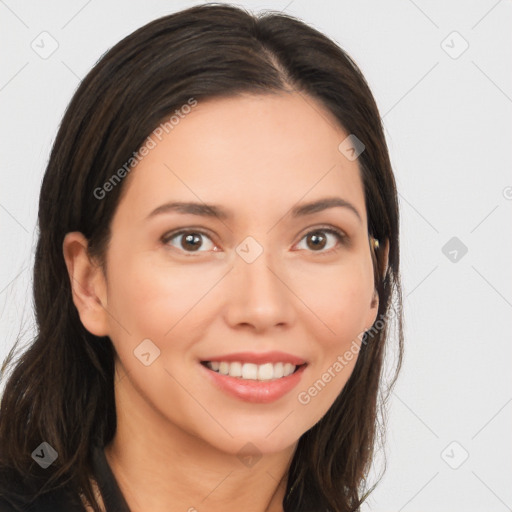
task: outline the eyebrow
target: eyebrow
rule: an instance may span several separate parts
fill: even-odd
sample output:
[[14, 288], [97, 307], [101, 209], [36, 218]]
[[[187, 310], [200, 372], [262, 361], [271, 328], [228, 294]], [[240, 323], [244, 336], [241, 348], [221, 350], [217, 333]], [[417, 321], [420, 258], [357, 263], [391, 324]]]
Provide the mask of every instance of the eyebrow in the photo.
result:
[[[215, 217], [223, 220], [227, 220], [233, 217], [233, 213], [223, 207], [217, 205], [211, 204], [192, 202], [168, 202], [156, 208], [148, 215], [148, 219], [160, 214], [169, 213], [173, 213], [188, 214], [206, 217]], [[362, 223], [362, 218], [355, 206], [351, 203], [339, 197], [327, 197], [315, 201], [298, 205], [292, 208], [291, 215], [293, 218], [297, 218], [317, 213], [335, 207], [341, 207], [353, 212]]]

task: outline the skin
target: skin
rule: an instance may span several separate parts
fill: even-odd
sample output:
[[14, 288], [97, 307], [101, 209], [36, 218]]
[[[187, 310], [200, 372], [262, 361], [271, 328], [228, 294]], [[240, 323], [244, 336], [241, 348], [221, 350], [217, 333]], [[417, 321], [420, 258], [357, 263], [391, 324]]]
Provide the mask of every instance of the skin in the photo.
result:
[[[118, 427], [113, 441], [105, 449], [107, 459], [132, 511], [281, 512], [288, 468], [299, 437], [322, 418], [344, 386], [356, 363], [357, 355], [306, 406], [298, 402], [298, 394], [312, 385], [376, 319], [378, 302], [374, 287], [364, 194], [357, 161], [350, 161], [337, 148], [348, 135], [329, 112], [312, 98], [294, 92], [276, 95], [246, 95], [200, 102], [130, 173], [111, 225], [112, 238], [107, 252], [106, 273], [87, 255], [87, 240], [79, 232], [67, 233], [63, 250], [73, 289], [73, 299], [85, 328], [97, 336], [109, 336], [117, 352], [115, 393]], [[297, 387], [275, 402], [263, 404], [245, 402], [219, 390], [205, 377], [199, 362], [215, 355], [242, 351], [267, 352], [275, 349], [302, 357], [308, 364]], [[234, 212], [233, 218], [223, 220], [173, 212], [146, 218], [157, 207], [172, 200], [214, 203]], [[360, 219], [349, 208], [335, 207], [294, 220], [288, 211], [297, 204], [334, 196], [343, 198], [357, 209]], [[249, 235], [263, 247], [263, 253], [250, 264], [237, 254], [236, 247]], [[143, 339], [151, 339], [161, 354], [147, 367], [133, 353]], [[327, 232], [324, 247], [311, 245], [311, 232], [324, 226], [338, 228], [349, 237], [346, 244]], [[162, 242], [163, 235], [186, 228], [206, 232], [194, 252], [181, 235]], [[250, 441], [259, 460], [249, 467], [244, 465], [236, 453]]]

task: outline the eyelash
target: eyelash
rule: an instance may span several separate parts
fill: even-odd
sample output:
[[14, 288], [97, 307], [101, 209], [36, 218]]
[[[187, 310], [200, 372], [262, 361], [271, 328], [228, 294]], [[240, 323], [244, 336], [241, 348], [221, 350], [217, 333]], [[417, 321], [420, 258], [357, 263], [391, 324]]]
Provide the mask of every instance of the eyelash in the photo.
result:
[[[299, 243], [305, 238], [313, 233], [322, 232], [332, 234], [337, 238], [341, 245], [348, 245], [348, 236], [342, 231], [331, 226], [320, 226], [305, 233], [299, 241]], [[168, 233], [161, 238], [161, 242], [168, 247], [169, 242], [180, 235], [191, 234], [189, 233], [198, 234], [206, 237], [211, 240], [211, 237], [207, 233], [200, 229], [189, 228], [189, 229]], [[326, 251], [309, 251], [320, 255], [329, 255], [338, 251], [340, 248], [339, 246]], [[173, 247], [173, 248], [185, 253], [189, 257], [194, 257], [204, 251], [195, 252], [187, 251]]]

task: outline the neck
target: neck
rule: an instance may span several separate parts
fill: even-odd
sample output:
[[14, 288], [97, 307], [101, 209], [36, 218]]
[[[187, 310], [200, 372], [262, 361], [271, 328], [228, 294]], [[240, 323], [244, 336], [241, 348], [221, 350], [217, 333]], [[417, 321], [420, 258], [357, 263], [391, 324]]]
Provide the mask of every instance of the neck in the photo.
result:
[[253, 461], [222, 451], [160, 417], [155, 420], [155, 414], [139, 404], [129, 404], [126, 396], [119, 396], [116, 389], [117, 426], [116, 433], [111, 443], [105, 447], [105, 455], [131, 512], [164, 512], [180, 510], [190, 512], [239, 512], [283, 512], [283, 501], [286, 489], [288, 469], [295, 449], [295, 444], [280, 453], [263, 454], [259, 460]]

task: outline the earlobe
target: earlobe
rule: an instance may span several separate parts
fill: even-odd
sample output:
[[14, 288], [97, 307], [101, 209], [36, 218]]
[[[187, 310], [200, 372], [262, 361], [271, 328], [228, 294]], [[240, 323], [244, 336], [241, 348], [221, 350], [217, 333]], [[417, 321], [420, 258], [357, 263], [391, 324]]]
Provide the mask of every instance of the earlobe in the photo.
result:
[[379, 302], [379, 298], [377, 290], [374, 290], [370, 306], [373, 309], [378, 309]]
[[88, 253], [88, 241], [81, 232], [71, 232], [66, 234], [63, 243], [63, 253], [71, 286], [73, 301], [76, 307], [83, 325], [90, 333], [99, 336], [108, 336], [108, 315], [106, 309], [107, 303], [106, 284], [104, 275], [101, 267], [92, 261]]
[[379, 298], [378, 293], [376, 289], [374, 289], [367, 316], [364, 331], [368, 331], [372, 326], [376, 320], [379, 307]]
[[384, 244], [383, 245], [379, 250], [383, 253], [381, 259], [380, 257], [381, 264], [379, 269], [381, 273], [379, 278], [383, 281], [387, 273], [389, 262], [389, 256], [390, 244], [389, 239], [386, 239]]
[[[385, 243], [379, 243], [378, 247], [374, 250], [383, 252], [376, 258], [378, 263], [377, 267], [377, 271], [379, 272], [378, 280], [383, 281], [386, 275], [388, 267], [389, 249], [390, 245], [389, 243], [389, 239], [385, 239]], [[366, 330], [370, 329], [376, 319], [380, 301], [379, 302], [379, 297], [378, 290], [374, 288], [372, 297], [370, 305], [370, 311], [371, 321], [369, 325]]]

